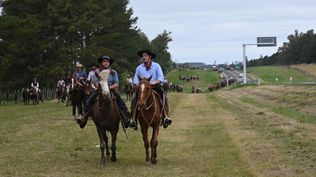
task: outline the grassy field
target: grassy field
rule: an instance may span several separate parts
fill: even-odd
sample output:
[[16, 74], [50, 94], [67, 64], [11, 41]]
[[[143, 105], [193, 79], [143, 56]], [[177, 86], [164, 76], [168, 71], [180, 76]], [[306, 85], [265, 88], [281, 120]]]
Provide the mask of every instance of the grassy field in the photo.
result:
[[173, 125], [165, 129], [160, 129], [158, 151], [158, 164], [146, 166], [142, 139], [140, 131], [128, 130], [128, 139], [120, 129], [117, 145], [117, 154], [118, 160], [115, 164], [107, 160], [105, 166], [100, 166], [100, 151], [96, 146], [99, 142], [94, 124], [90, 121], [85, 129], [81, 130], [72, 118], [70, 108], [52, 101], [37, 105], [16, 105], [0, 106], [0, 176], [115, 176], [181, 176], [185, 177], [206, 176], [244, 177], [251, 176], [285, 176], [289, 177], [306, 176], [316, 176], [316, 124], [315, 120], [316, 114], [315, 108], [316, 104], [316, 87], [310, 86], [260, 86], [258, 87], [243, 87], [235, 89], [222, 89], [216, 92], [204, 94], [169, 93]]
[[[172, 71], [168, 73], [167, 78], [170, 82], [178, 84], [183, 84], [184, 86], [184, 92], [186, 93], [190, 93], [193, 85], [202, 88], [203, 91], [207, 91], [208, 86], [210, 83], [214, 83], [218, 81], [219, 80], [219, 76], [217, 73], [217, 72], [210, 71], [192, 70], [187, 69], [186, 71], [172, 70]], [[193, 82], [180, 81], [179, 78], [180, 75], [185, 76], [189, 76], [193, 75], [198, 76], [200, 77], [200, 81], [191, 81]]]
[[316, 81], [316, 80], [309, 76], [293, 68], [284, 66], [260, 66], [258, 67], [251, 67], [247, 69], [247, 71], [250, 75], [255, 77], [256, 78], [260, 78], [262, 81], [262, 83], [269, 84], [274, 84], [276, 83], [275, 79], [277, 76], [278, 80], [278, 84], [288, 84], [289, 82], [289, 78], [291, 75], [293, 79], [293, 83], [298, 83], [305, 82]]

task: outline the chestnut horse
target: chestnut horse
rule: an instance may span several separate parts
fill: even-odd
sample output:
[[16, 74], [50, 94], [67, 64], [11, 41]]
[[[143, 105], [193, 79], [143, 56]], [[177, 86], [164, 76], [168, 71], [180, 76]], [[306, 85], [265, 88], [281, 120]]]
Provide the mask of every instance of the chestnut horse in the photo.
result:
[[[141, 127], [141, 132], [142, 132], [145, 150], [146, 158], [146, 164], [148, 164], [150, 160], [153, 164], [157, 163], [157, 156], [158, 136], [160, 123], [162, 115], [162, 102], [160, 101], [160, 97], [158, 93], [154, 91], [151, 85], [150, 84], [151, 77], [147, 79], [138, 77], [140, 81], [137, 87], [137, 105], [136, 105], [138, 112], [138, 116]], [[149, 158], [149, 151], [148, 130], [149, 126], [153, 128], [152, 138], [150, 142], [151, 150], [151, 158]]]
[[120, 119], [121, 119], [118, 107], [110, 91], [107, 80], [110, 72], [110, 70], [104, 70], [99, 73], [100, 79], [97, 88], [99, 94], [93, 108], [93, 112], [92, 119], [94, 122], [99, 136], [100, 142], [101, 158], [101, 162], [104, 166], [105, 160], [104, 150], [106, 150], [106, 155], [108, 156], [110, 155], [108, 143], [108, 138], [105, 131], [109, 131], [111, 135], [112, 144], [111, 145], [112, 154], [111, 155], [111, 161], [114, 162], [116, 161], [116, 143], [117, 135], [119, 128]]

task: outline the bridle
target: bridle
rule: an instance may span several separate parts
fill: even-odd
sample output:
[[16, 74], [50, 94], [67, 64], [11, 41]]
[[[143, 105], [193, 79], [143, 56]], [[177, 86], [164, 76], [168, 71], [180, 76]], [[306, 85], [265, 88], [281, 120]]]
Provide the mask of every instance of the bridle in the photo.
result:
[[[153, 106], [156, 102], [156, 98], [154, 94], [155, 94], [152, 90], [151, 88], [151, 93], [146, 97], [144, 107], [145, 111], [147, 111], [151, 108], [153, 107]], [[151, 116], [150, 122], [146, 121], [148, 120], [144, 118], [146, 117], [144, 114], [143, 110], [142, 108], [141, 110], [142, 106], [139, 106], [137, 103], [136, 108], [138, 110], [139, 110], [143, 117], [145, 121], [148, 125], [152, 125], [150, 124], [152, 123], [157, 112], [157, 107], [155, 110], [152, 117]], [[154, 97], [153, 98], [152, 104], [151, 102], [150, 104], [151, 105], [147, 106], [148, 99], [149, 101], [150, 96]], [[145, 86], [149, 84], [145, 83], [141, 83], [145, 85]], [[140, 83], [139, 85], [141, 85]]]

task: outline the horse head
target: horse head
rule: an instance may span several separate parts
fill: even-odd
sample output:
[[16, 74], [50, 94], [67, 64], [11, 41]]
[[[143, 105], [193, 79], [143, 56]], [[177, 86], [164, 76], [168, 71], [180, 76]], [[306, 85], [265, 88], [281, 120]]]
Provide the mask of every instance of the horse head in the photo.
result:
[[103, 70], [99, 73], [100, 79], [100, 81], [98, 83], [98, 90], [99, 90], [101, 95], [103, 96], [101, 97], [105, 97], [110, 95], [110, 89], [108, 83], [108, 79], [110, 72], [110, 70]]
[[152, 78], [152, 76], [150, 76], [150, 77], [146, 79], [147, 78], [141, 78], [139, 75], [138, 77], [140, 81], [137, 87], [137, 102], [138, 106], [142, 107], [143, 106], [145, 105], [148, 99], [152, 92], [152, 85], [151, 87], [150, 82]]

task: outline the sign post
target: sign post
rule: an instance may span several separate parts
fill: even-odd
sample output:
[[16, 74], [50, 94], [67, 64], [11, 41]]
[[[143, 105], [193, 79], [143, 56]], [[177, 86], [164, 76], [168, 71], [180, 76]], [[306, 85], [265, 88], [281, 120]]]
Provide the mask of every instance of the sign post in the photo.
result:
[[277, 38], [275, 37], [257, 37], [257, 43], [243, 44], [242, 43], [243, 49], [243, 83], [246, 84], [247, 84], [247, 78], [246, 61], [247, 63], [246, 58], [246, 46], [249, 45], [257, 45], [257, 47], [272, 47], [277, 46]]

